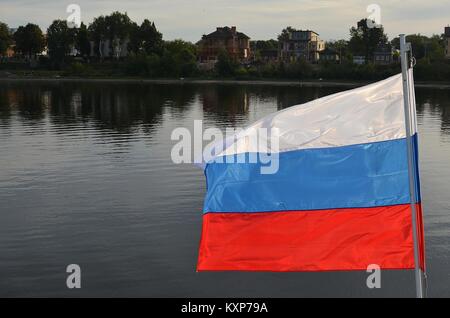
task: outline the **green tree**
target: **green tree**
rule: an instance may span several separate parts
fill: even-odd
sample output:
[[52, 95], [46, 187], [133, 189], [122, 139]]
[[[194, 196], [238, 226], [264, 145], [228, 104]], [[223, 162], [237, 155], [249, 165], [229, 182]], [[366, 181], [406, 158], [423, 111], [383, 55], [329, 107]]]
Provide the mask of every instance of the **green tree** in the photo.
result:
[[142, 43], [140, 33], [140, 28], [138, 24], [134, 22], [133, 21], [130, 27], [130, 37], [128, 45], [128, 50], [135, 55], [141, 53], [141, 49]]
[[445, 41], [443, 37], [438, 35], [433, 35], [430, 39], [430, 40], [426, 47], [427, 55], [430, 59], [431, 60], [441, 60], [445, 58]]
[[332, 50], [333, 50], [339, 54], [342, 62], [343, 59], [344, 60], [350, 60], [351, 58], [351, 53], [349, 47], [349, 42], [345, 40], [337, 40], [335, 41], [327, 41], [325, 47]]
[[107, 22], [105, 18], [105, 16], [101, 16], [94, 18], [93, 22], [89, 25], [88, 29], [88, 33], [90, 38], [94, 43], [95, 47], [94, 48], [94, 54], [97, 56], [102, 57], [102, 55], [101, 46], [108, 36], [108, 29]]
[[8, 27], [7, 24], [0, 22], [0, 55], [4, 55], [10, 44], [11, 45], [12, 43], [12, 37], [11, 35]]
[[278, 40], [280, 41], [284, 41], [289, 39], [291, 33], [296, 31], [298, 30], [290, 26], [288, 26], [282, 30], [281, 34], [278, 35]]
[[42, 31], [38, 25], [29, 23], [25, 26], [20, 26], [14, 34], [14, 38], [16, 45], [16, 50], [24, 55], [30, 57], [35, 56], [43, 51], [45, 47], [45, 40]]
[[109, 51], [111, 55], [118, 54], [120, 55], [120, 51], [124, 43], [129, 42], [132, 34], [134, 24], [128, 16], [127, 13], [121, 13], [116, 11], [106, 16], [100, 16], [94, 19], [92, 23], [90, 24], [88, 29], [91, 40], [93, 40], [95, 44], [95, 54], [102, 57], [105, 52], [101, 49], [106, 41], [109, 41]]
[[195, 44], [180, 39], [176, 39], [176, 40], [164, 42], [164, 48], [172, 52], [177, 53], [182, 52], [184, 49], [194, 55], [197, 53], [197, 48]]
[[121, 39], [125, 39], [129, 38], [130, 33], [132, 25], [132, 21], [131, 20], [126, 13], [121, 13], [116, 11], [105, 17], [105, 22], [106, 20], [108, 39], [113, 40], [116, 38]]
[[107, 28], [107, 35], [111, 45], [112, 54], [119, 58], [121, 51], [123, 44], [130, 41], [131, 31], [132, 31], [133, 23], [126, 13], [121, 13], [117, 11], [105, 17]]
[[161, 54], [163, 46], [162, 34], [157, 30], [155, 24], [146, 19], [141, 24], [139, 32], [142, 50], [147, 54], [151, 54], [153, 53], [157, 54]]
[[355, 55], [361, 55], [365, 56], [367, 64], [372, 59], [375, 50], [379, 44], [386, 44], [388, 40], [387, 36], [384, 32], [383, 26], [376, 27], [370, 28], [368, 25], [368, 19], [363, 19], [358, 22], [356, 27], [352, 27], [350, 30], [350, 36], [349, 47], [351, 51]]
[[271, 52], [276, 52], [273, 54], [277, 54], [279, 45], [277, 40], [271, 39], [269, 40], [263, 40], [251, 41], [250, 45], [251, 47], [253, 56], [255, 61], [261, 61], [261, 57], [264, 53]]
[[225, 50], [223, 50], [219, 52], [218, 57], [217, 64], [216, 62], [215, 68], [218, 74], [218, 75], [226, 77], [235, 75], [236, 70], [238, 69], [238, 65], [237, 61], [233, 60]]
[[267, 50], [277, 50], [278, 48], [278, 41], [273, 39], [269, 39], [271, 40], [262, 40], [252, 41], [252, 45], [253, 49], [258, 51]]
[[[445, 55], [445, 51], [444, 42], [441, 36], [437, 35], [433, 35], [432, 37], [428, 37], [420, 34], [412, 34], [406, 36], [406, 41], [411, 43], [413, 55], [417, 60], [426, 59], [433, 61], [443, 59]], [[399, 49], [399, 38], [395, 37], [391, 42], [392, 45], [398, 49]]]
[[67, 21], [63, 20], [54, 20], [52, 24], [48, 27], [47, 32], [47, 42], [48, 52], [51, 59], [52, 60], [58, 63], [63, 62], [66, 57], [75, 46], [76, 40], [76, 28], [69, 28], [67, 25]]
[[167, 64], [164, 68], [171, 69], [173, 74], [165, 74], [167, 75], [178, 76], [182, 76], [184, 77], [193, 75], [197, 71], [196, 56], [197, 47], [192, 43], [177, 39], [177, 40], [165, 42], [164, 45], [163, 62]]
[[81, 23], [80, 27], [77, 31], [76, 33], [75, 46], [78, 51], [79, 51], [80, 55], [84, 57], [89, 56], [90, 52], [90, 48], [89, 33], [87, 27], [84, 23]]
[[304, 59], [300, 59], [296, 61], [288, 64], [287, 63], [287, 67], [285, 69], [283, 76], [290, 78], [301, 79], [305, 79], [312, 78], [313, 76], [313, 71], [314, 73], [313, 66], [309, 62]]

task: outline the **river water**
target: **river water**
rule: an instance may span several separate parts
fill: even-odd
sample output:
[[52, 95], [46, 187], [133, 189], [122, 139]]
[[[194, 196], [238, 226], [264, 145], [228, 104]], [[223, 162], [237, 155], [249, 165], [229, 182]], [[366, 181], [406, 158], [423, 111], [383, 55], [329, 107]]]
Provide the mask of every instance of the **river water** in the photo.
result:
[[[293, 273], [196, 273], [195, 268], [201, 227], [202, 207], [205, 185], [202, 171], [191, 165], [174, 165], [169, 156], [174, 142], [170, 140], [171, 131], [177, 127], [192, 128], [194, 119], [203, 119], [205, 127], [241, 127], [275, 111], [346, 89], [342, 87], [282, 87], [218, 84], [70, 83], [0, 82], [0, 296], [113, 296], [224, 297], [298, 297], [319, 296], [330, 297], [415, 296], [413, 271], [382, 271], [382, 289], [370, 291], [366, 286], [367, 272]], [[450, 90], [417, 88], [416, 92], [420, 141], [420, 162], [425, 225], [429, 296], [450, 296]], [[81, 265], [82, 289], [66, 288], [66, 266], [70, 264]]]

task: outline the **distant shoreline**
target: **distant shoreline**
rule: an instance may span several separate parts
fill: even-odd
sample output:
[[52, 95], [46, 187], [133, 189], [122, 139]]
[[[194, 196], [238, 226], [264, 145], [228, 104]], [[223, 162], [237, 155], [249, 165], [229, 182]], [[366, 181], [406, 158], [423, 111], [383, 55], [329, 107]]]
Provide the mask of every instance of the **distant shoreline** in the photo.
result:
[[[39, 82], [43, 83], [62, 82], [97, 83], [131, 83], [154, 84], [214, 84], [237, 85], [252, 85], [275, 86], [315, 87], [359, 87], [370, 83], [374, 81], [353, 81], [323, 80], [325, 81], [313, 80], [298, 81], [288, 80], [248, 80], [226, 79], [156, 79], [134, 78], [99, 78], [59, 77], [25, 77], [16, 76], [12, 77], [0, 77], [0, 82]], [[428, 82], [416, 82], [415, 87], [422, 88], [450, 89], [450, 83]]]

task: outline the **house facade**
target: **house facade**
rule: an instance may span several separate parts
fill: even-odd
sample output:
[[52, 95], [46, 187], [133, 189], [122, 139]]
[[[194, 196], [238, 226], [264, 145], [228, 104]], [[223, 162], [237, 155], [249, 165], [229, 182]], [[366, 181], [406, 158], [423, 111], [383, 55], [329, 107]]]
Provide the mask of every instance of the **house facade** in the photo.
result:
[[[93, 41], [90, 41], [90, 56], [93, 57], [97, 56], [101, 58], [115, 58], [117, 59], [129, 56], [128, 55], [128, 49], [129, 39], [127, 38], [123, 39], [115, 38], [112, 41], [108, 39], [104, 40], [101, 40], [97, 42]], [[78, 52], [75, 52], [74, 55], [78, 55]]]
[[279, 54], [278, 49], [259, 49], [259, 50], [253, 47], [251, 47], [252, 52], [251, 56], [251, 60], [256, 63], [274, 63], [278, 62], [279, 58]]
[[366, 60], [365, 56], [359, 55], [354, 55], [353, 58], [353, 63], [358, 65], [362, 65], [366, 63]]
[[6, 56], [7, 58], [11, 58], [15, 56], [15, 44], [10, 44], [12, 45], [9, 45], [6, 51], [5, 57]]
[[381, 65], [385, 65], [390, 64], [394, 62], [393, 58], [394, 52], [392, 46], [389, 44], [382, 44], [378, 45], [374, 52], [373, 56], [373, 60], [374, 64]]
[[325, 42], [319, 38], [319, 34], [313, 31], [309, 30], [290, 31], [286, 38], [280, 40], [280, 56], [282, 60], [292, 62], [301, 59], [314, 63], [319, 61], [320, 57], [320, 52], [325, 49]]
[[450, 59], [450, 27], [445, 27], [444, 35], [445, 37], [445, 54], [446, 58]]
[[320, 61], [327, 62], [332, 62], [339, 63], [340, 61], [340, 57], [339, 53], [335, 50], [328, 48], [327, 48], [320, 52]]
[[235, 26], [230, 27], [227, 26], [223, 27], [217, 27], [215, 31], [209, 34], [203, 36], [201, 40], [197, 43], [198, 47], [198, 54], [199, 62], [214, 65], [218, 58], [219, 53], [222, 51], [226, 51], [230, 57], [242, 62], [247, 61], [250, 57], [250, 37], [241, 32], [237, 31]]
[[[14, 39], [11, 44], [9, 44], [4, 55], [2, 57], [0, 54], [0, 57], [8, 59], [13, 58], [15, 55], [15, 46]], [[12, 36], [17, 30], [17, 28], [9, 28], [8, 31], [12, 38]]]

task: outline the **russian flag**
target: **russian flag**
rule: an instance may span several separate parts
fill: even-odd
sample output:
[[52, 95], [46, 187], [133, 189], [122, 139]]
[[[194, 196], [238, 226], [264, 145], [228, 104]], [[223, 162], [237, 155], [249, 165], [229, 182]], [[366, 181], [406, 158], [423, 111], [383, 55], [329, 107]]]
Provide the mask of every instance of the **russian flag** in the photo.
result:
[[402, 78], [401, 74], [370, 85], [321, 98], [308, 103], [287, 108], [262, 119], [245, 129], [237, 138], [249, 138], [258, 127], [276, 128], [279, 140], [279, 168], [275, 174], [261, 174], [261, 163], [228, 163], [227, 157], [258, 152], [253, 146], [247, 143], [232, 144], [216, 157], [225, 157], [224, 163], [210, 161], [204, 166], [207, 188], [203, 211], [203, 222], [197, 271], [319, 271], [366, 270], [369, 264], [377, 264], [382, 269], [415, 269], [411, 202], [416, 205], [421, 268], [424, 268], [424, 245], [417, 157], [417, 135], [414, 98], [410, 109], [415, 162], [416, 198], [410, 196]]

